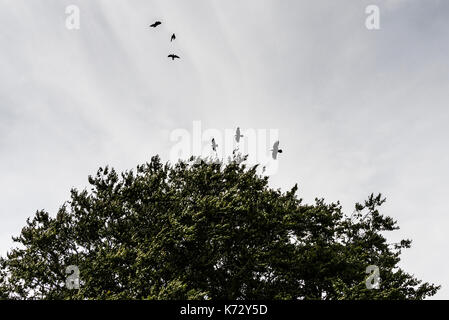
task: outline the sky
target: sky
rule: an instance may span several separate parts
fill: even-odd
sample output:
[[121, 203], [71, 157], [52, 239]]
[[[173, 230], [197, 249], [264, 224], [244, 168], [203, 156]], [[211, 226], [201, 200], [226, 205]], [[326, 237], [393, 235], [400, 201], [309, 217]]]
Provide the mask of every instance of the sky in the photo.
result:
[[[381, 192], [388, 199], [381, 212], [396, 219], [401, 229], [388, 237], [393, 241], [404, 238], [413, 239], [412, 248], [403, 252], [401, 267], [418, 278], [444, 286], [434, 298], [449, 299], [448, 208], [446, 199], [449, 194], [449, 125], [449, 1], [439, 0], [237, 0], [78, 0], [0, 0], [0, 254], [4, 254], [13, 244], [11, 237], [19, 234], [27, 218], [43, 208], [53, 215], [69, 197], [71, 188], [85, 189], [88, 185], [87, 176], [95, 173], [99, 166], [110, 165], [120, 171], [134, 168], [157, 154], [169, 162], [175, 143], [170, 136], [179, 129], [193, 133], [194, 121], [199, 121], [203, 130], [222, 132], [238, 127], [268, 133], [273, 129], [284, 151], [277, 161], [277, 171], [270, 176], [271, 186], [286, 191], [298, 182], [300, 197], [310, 204], [317, 196], [329, 202], [340, 201], [345, 211], [351, 214], [355, 202], [363, 202], [369, 194]], [[365, 26], [367, 5], [379, 6], [380, 30], [370, 30]], [[80, 28], [71, 30], [66, 27], [68, 5], [76, 5], [80, 11]], [[157, 20], [164, 22], [157, 29], [150, 29], [148, 25]], [[172, 52], [182, 58], [173, 62], [166, 57]], [[176, 33], [177, 39], [170, 43], [171, 33]]]

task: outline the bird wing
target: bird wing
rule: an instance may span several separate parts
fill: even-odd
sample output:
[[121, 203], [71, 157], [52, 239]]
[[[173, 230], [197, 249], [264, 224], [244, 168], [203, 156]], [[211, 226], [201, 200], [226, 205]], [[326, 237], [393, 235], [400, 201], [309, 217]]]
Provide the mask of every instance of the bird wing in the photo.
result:
[[276, 141], [273, 145], [273, 149], [276, 150], [278, 150], [279, 145], [279, 141]]
[[175, 55], [172, 56], [175, 58], [181, 58], [179, 56]]

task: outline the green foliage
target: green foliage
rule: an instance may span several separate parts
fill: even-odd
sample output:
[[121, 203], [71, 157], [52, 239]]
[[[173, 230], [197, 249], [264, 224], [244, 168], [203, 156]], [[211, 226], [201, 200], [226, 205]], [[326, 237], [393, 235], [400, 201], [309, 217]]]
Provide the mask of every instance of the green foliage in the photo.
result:
[[[410, 241], [406, 240], [394, 245], [389, 244], [381, 233], [398, 229], [394, 220], [379, 213], [378, 208], [385, 200], [380, 196], [371, 195], [364, 204], [356, 204], [356, 209], [351, 216], [343, 215], [339, 203], [326, 204], [321, 198], [312, 205], [302, 204], [302, 200], [297, 198], [297, 185], [286, 193], [268, 187], [268, 178], [258, 175], [255, 167], [248, 168], [237, 158], [227, 164], [206, 162], [195, 159], [173, 165], [163, 164], [156, 155], [148, 164], [138, 166], [136, 171], [129, 171], [119, 174], [111, 168], [100, 168], [95, 176], [89, 176], [90, 190], [71, 190], [71, 199], [61, 207], [54, 218], [44, 211], [37, 212], [33, 219], [29, 219], [18, 237], [13, 238], [18, 245], [0, 260], [0, 298], [19, 299], [421, 299], [435, 294], [439, 287], [419, 281], [399, 268], [401, 249], [410, 247]], [[65, 287], [65, 267], [76, 264], [80, 270], [80, 290], [70, 290]], [[368, 275], [364, 272], [368, 265], [379, 265], [381, 278], [380, 289], [368, 290], [364, 284]]]

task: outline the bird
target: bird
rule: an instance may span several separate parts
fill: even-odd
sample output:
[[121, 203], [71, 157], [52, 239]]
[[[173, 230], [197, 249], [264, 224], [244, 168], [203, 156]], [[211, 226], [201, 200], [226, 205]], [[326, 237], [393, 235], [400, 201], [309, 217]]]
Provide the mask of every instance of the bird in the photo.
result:
[[217, 151], [216, 150], [218, 146], [216, 143], [214, 138], [212, 138], [212, 147], [213, 151]]
[[154, 28], [162, 24], [162, 22], [158, 21], [154, 22], [154, 23], [149, 26], [153, 28]]
[[171, 42], [176, 39], [176, 35], [173, 33], [171, 37], [171, 41], [170, 39]]
[[239, 143], [241, 137], [243, 137], [243, 135], [241, 135], [240, 128], [238, 127], [237, 126], [235, 138], [237, 143]]
[[275, 161], [277, 159], [277, 155], [278, 153], [282, 153], [283, 152], [282, 149], [279, 149], [279, 141], [276, 141], [273, 145], [273, 149], [269, 150], [272, 151], [272, 157]]
[[175, 60], [175, 58], [176, 58], [180, 59], [180, 57], [174, 54], [171, 54], [167, 56], [173, 60]]

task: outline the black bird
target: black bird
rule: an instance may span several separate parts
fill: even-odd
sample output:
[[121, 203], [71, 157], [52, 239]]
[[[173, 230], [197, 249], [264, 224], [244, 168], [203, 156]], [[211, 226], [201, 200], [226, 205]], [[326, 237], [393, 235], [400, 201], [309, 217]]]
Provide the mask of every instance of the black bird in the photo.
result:
[[155, 22], [149, 26], [154, 28], [162, 24], [160, 21], [157, 21]]
[[180, 59], [180, 57], [174, 54], [171, 54], [167, 56], [173, 60], [175, 60], [175, 58], [176, 58]]
[[171, 37], [171, 42], [176, 39], [176, 35], [173, 33]]

